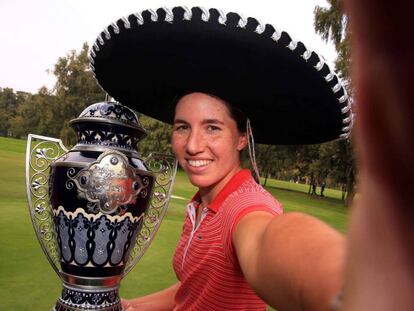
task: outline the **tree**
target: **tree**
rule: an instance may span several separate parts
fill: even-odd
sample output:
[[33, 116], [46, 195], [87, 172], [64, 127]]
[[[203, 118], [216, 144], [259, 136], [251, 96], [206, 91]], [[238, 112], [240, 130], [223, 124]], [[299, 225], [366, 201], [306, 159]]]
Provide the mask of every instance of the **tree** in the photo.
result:
[[263, 186], [266, 186], [268, 177], [274, 174], [281, 169], [285, 156], [278, 153], [284, 148], [277, 148], [280, 146], [268, 145], [262, 145], [258, 144], [255, 148], [256, 154], [256, 160], [260, 174], [264, 179]]
[[319, 159], [316, 164], [315, 168], [319, 173], [321, 179], [329, 178], [337, 184], [342, 191], [342, 200], [345, 200], [347, 205], [349, 205], [354, 196], [355, 192], [354, 186], [355, 182], [355, 160], [353, 154], [352, 142], [343, 140], [326, 143], [319, 146]]
[[1, 93], [0, 112], [3, 123], [0, 128], [0, 134], [5, 135], [12, 135], [18, 137], [25, 136], [29, 133], [33, 133], [55, 137], [60, 137], [66, 145], [72, 145], [75, 141], [75, 136], [73, 131], [68, 124], [70, 120], [77, 117], [86, 107], [96, 102], [103, 101], [105, 97], [105, 93], [100, 88], [96, 82], [89, 67], [88, 58], [88, 45], [85, 43], [79, 53], [74, 50], [69, 52], [66, 56], [59, 58], [52, 72], [56, 77], [57, 81], [52, 90], [42, 87], [35, 95], [19, 92], [15, 95], [12, 89], [4, 89]]
[[[352, 94], [352, 87], [349, 74], [349, 70], [351, 62], [350, 51], [350, 32], [348, 26], [348, 18], [344, 12], [342, 6], [342, 0], [328, 0], [328, 8], [316, 6], [314, 12], [314, 27], [316, 32], [321, 35], [325, 41], [332, 41], [338, 54], [335, 64], [335, 69], [345, 84], [348, 94]], [[347, 141], [336, 141], [320, 147], [321, 159], [318, 165], [320, 169], [324, 165], [333, 169], [328, 173], [334, 180], [342, 185], [343, 193], [346, 193], [346, 201], [347, 205], [352, 201], [354, 194], [356, 170], [351, 139]], [[333, 164], [331, 159], [336, 159]]]
[[56, 116], [58, 116], [58, 108], [55, 104], [56, 100], [55, 96], [49, 93], [46, 88], [41, 88], [38, 94], [33, 95], [29, 94], [23, 102], [18, 107], [15, 116], [10, 118], [10, 128], [15, 137], [24, 137], [30, 133], [34, 133], [47, 136], [58, 137], [59, 135], [59, 128], [55, 124], [57, 123]]
[[350, 56], [350, 33], [348, 27], [348, 19], [342, 8], [342, 0], [327, 0], [329, 7], [327, 8], [316, 6], [314, 12], [314, 27], [316, 32], [326, 41], [332, 41], [338, 54], [335, 63], [335, 71], [339, 74], [341, 78], [347, 82], [349, 82], [349, 71], [351, 59]]
[[269, 175], [274, 175], [277, 179], [292, 180], [298, 181], [304, 179], [311, 184], [315, 180], [319, 178], [319, 173], [315, 164], [319, 160], [318, 149], [319, 145], [277, 145], [279, 146], [262, 145], [258, 144], [256, 147], [256, 158], [258, 166], [262, 176], [265, 178], [264, 183], [265, 186]]
[[164, 123], [154, 119], [142, 114], [138, 114], [140, 122], [147, 132], [147, 137], [145, 137], [138, 143], [137, 148], [142, 157], [146, 157], [152, 152], [171, 154], [172, 153], [171, 148], [170, 140], [172, 128], [171, 125]]
[[0, 131], [1, 135], [6, 136], [11, 136], [10, 129], [10, 119], [15, 115], [17, 107], [17, 97], [13, 89], [9, 88], [4, 88], [1, 93], [0, 110]]
[[105, 97], [105, 93], [97, 84], [89, 67], [88, 56], [88, 46], [85, 42], [79, 54], [74, 50], [70, 52], [64, 57], [59, 58], [54, 67], [53, 73], [57, 79], [53, 91], [56, 96], [56, 100], [55, 105], [59, 108], [56, 117], [57, 123], [53, 124], [59, 131], [59, 136], [68, 144], [74, 143], [75, 139], [73, 132], [69, 127], [69, 120], [76, 118], [83, 109], [96, 102], [103, 101]]
[[19, 108], [26, 100], [30, 95], [29, 93], [19, 91], [14, 93], [14, 90], [10, 88], [0, 89], [0, 135], [4, 136], [19, 137], [19, 135], [14, 130], [11, 126], [11, 122], [12, 118], [16, 117]]

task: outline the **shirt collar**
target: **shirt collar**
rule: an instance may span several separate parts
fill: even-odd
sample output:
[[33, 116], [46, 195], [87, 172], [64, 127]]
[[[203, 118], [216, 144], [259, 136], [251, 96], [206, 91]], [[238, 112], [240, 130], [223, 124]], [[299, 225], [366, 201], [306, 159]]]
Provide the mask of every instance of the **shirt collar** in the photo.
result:
[[[242, 169], [233, 176], [221, 190], [213, 200], [208, 206], [208, 208], [216, 213], [218, 212], [224, 201], [230, 194], [239, 188], [239, 186], [247, 180], [251, 178], [251, 174], [250, 170], [246, 169]], [[197, 192], [192, 199], [191, 202], [199, 202], [200, 200], [199, 192]]]

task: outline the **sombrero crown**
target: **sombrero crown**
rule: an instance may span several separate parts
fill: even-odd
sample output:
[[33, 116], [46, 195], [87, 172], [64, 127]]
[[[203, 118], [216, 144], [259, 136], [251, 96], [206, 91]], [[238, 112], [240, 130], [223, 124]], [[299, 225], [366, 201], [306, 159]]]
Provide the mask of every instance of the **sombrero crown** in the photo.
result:
[[306, 48], [302, 42], [292, 40], [288, 33], [279, 31], [271, 25], [261, 23], [255, 18], [245, 18], [235, 13], [226, 14], [216, 9], [176, 7], [172, 9], [145, 10], [122, 18], [107, 27], [99, 36], [90, 51], [90, 62], [97, 81], [106, 92], [118, 101], [140, 112], [165, 122], [172, 122], [172, 108], [179, 97], [192, 92], [202, 92], [212, 94], [222, 98], [246, 113], [253, 127], [256, 141], [267, 144], [306, 144], [319, 143], [339, 138], [348, 138], [352, 125], [352, 114], [350, 102], [343, 86], [321, 57]]

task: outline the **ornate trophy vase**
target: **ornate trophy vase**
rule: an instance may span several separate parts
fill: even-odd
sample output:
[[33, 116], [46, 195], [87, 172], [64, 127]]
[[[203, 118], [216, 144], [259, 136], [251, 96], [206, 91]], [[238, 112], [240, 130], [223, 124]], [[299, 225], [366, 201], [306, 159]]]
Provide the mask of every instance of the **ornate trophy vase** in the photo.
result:
[[115, 102], [104, 102], [90, 105], [78, 117], [70, 122], [77, 135], [77, 144], [68, 152], [60, 140], [29, 134], [26, 159], [26, 175], [27, 193], [33, 225], [40, 243], [49, 261], [62, 280], [63, 290], [54, 307], [56, 311], [88, 310], [123, 311], [118, 292], [121, 279], [129, 272], [146, 250], [159, 226], [167, 207], [176, 170], [176, 162], [172, 156], [153, 154], [142, 160], [135, 148], [141, 138], [146, 134], [133, 111]]

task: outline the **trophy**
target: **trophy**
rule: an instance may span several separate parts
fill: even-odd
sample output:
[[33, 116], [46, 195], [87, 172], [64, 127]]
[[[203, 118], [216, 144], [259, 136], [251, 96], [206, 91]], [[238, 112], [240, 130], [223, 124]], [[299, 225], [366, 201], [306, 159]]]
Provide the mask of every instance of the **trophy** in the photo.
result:
[[118, 292], [121, 279], [131, 270], [145, 252], [157, 231], [168, 206], [177, 165], [174, 156], [153, 153], [143, 160], [134, 147], [146, 133], [134, 112], [130, 109], [116, 102], [106, 101], [89, 106], [75, 119], [71, 120], [70, 124], [77, 134], [77, 143], [71, 150], [67, 150], [61, 140], [37, 135], [29, 135], [27, 144], [26, 161], [26, 187], [31, 219], [38, 239], [49, 262], [62, 281], [63, 289], [53, 309], [57, 311], [91, 310], [108, 311], [123, 311]]

